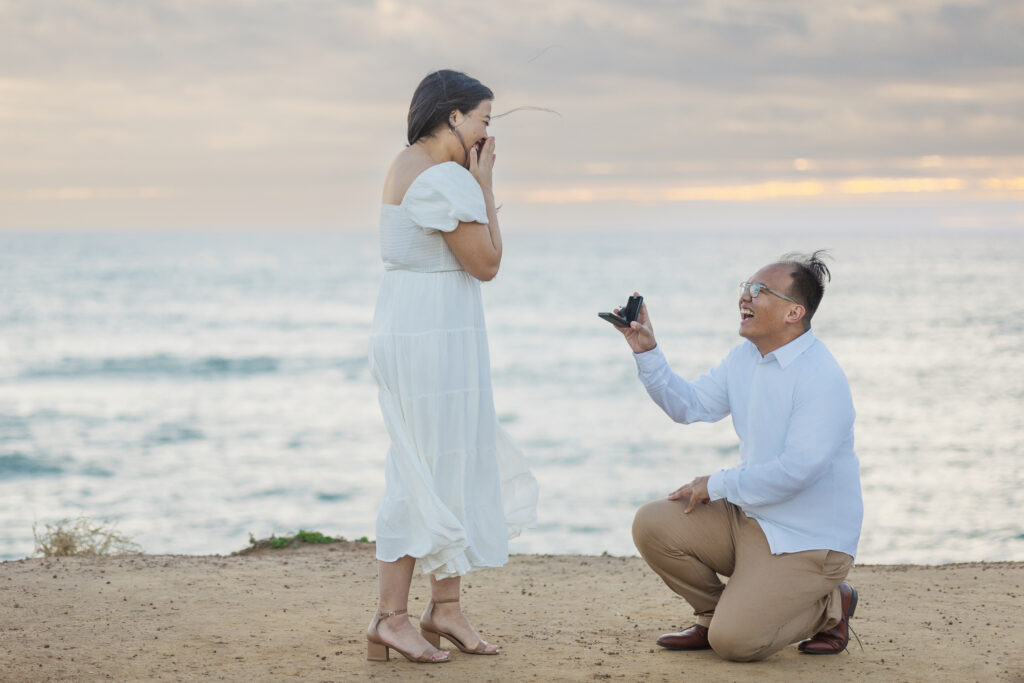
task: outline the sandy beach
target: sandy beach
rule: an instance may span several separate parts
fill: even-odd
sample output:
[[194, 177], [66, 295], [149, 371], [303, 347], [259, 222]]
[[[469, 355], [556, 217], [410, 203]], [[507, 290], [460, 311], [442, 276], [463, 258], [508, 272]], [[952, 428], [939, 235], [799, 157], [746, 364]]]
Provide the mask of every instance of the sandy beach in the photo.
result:
[[[427, 680], [478, 681], [617, 680], [672, 681], [684, 678], [738, 681], [909, 680], [1024, 681], [1024, 563], [973, 563], [937, 566], [857, 566], [849, 578], [861, 594], [853, 624], [863, 643], [836, 657], [813, 657], [799, 654], [794, 645], [755, 665], [724, 662], [711, 652], [670, 652], [653, 645], [658, 635], [691, 624], [690, 609], [670, 593], [639, 558], [527, 555], [513, 557], [506, 568], [473, 574], [465, 579], [464, 607], [484, 635], [503, 648], [499, 657], [476, 657], [456, 652], [452, 663], [431, 666], [411, 664], [393, 652], [391, 663], [366, 662], [364, 630], [376, 603], [374, 544], [342, 543], [230, 556], [137, 556], [17, 560], [0, 564], [0, 679], [7, 681], [154, 680]], [[427, 580], [419, 575], [413, 584], [410, 613], [418, 616], [426, 604]]]

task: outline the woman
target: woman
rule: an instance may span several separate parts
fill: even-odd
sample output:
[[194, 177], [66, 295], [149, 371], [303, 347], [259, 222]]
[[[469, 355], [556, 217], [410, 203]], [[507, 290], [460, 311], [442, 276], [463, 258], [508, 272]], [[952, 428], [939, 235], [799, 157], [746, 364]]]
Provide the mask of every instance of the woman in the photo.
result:
[[[377, 518], [380, 606], [368, 630], [368, 660], [388, 660], [390, 647], [413, 661], [435, 663], [449, 661], [449, 652], [439, 650], [441, 636], [466, 653], [496, 655], [498, 648], [483, 641], [459, 608], [460, 577], [473, 569], [505, 565], [508, 558], [508, 539], [535, 521], [537, 486], [519, 450], [497, 422], [491, 394], [489, 358], [479, 283], [495, 277], [503, 253], [492, 188], [495, 141], [487, 135], [493, 93], [478, 81], [462, 73], [442, 69], [426, 77], [415, 90], [408, 116], [408, 145], [393, 161], [384, 184], [381, 223], [381, 249], [386, 271], [377, 300], [369, 358], [391, 443], [386, 462], [386, 491]], [[431, 599], [416, 631], [405, 612], [415, 561], [430, 578]]]

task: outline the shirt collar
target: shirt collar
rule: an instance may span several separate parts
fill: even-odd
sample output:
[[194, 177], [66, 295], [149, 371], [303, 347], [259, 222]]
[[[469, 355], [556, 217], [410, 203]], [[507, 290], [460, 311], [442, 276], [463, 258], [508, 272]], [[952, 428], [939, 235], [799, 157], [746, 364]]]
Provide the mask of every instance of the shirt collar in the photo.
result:
[[774, 358], [784, 370], [790, 364], [812, 345], [816, 340], [813, 330], [809, 329], [799, 337], [785, 345], [771, 352], [764, 357], [764, 361]]

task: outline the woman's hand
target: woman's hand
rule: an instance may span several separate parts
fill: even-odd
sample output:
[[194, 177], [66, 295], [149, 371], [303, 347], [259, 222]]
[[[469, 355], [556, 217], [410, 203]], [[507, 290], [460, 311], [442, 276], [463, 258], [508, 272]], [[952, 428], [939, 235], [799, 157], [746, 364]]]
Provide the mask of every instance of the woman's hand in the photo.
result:
[[681, 487], [668, 495], [668, 500], [677, 500], [689, 497], [688, 503], [683, 513], [690, 513], [698, 502], [702, 504], [707, 504], [710, 500], [709, 493], [707, 487], [709, 476], [702, 476], [696, 478], [688, 484]]
[[469, 151], [469, 169], [483, 191], [488, 220], [486, 224], [460, 222], [454, 231], [442, 233], [446, 242], [458, 261], [469, 274], [482, 281], [490, 281], [497, 273], [501, 262], [502, 248], [501, 235], [498, 224], [492, 187], [492, 172], [495, 158], [494, 149], [496, 140], [492, 137], [487, 137], [472, 146]]
[[[629, 328], [616, 328], [622, 333], [630, 347], [636, 353], [642, 353], [654, 349], [657, 344], [654, 336], [653, 329], [646, 307], [646, 303], [642, 303], [636, 321], [632, 322]], [[619, 315], [620, 309], [616, 308], [614, 312]], [[638, 296], [638, 292], [634, 292], [634, 296]]]
[[492, 135], [484, 140], [473, 145], [469, 151], [469, 170], [485, 192], [492, 192], [492, 174], [496, 156], [495, 151], [495, 139]]

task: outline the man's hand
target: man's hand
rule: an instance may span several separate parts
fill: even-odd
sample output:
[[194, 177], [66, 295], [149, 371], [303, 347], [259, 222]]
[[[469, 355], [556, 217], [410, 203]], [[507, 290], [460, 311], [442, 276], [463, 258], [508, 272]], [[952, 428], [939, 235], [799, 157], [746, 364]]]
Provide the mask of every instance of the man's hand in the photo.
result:
[[[646, 303], [642, 303], [636, 321], [632, 322], [629, 328], [616, 328], [622, 333], [630, 347], [636, 353], [642, 353], [654, 349], [657, 345], [648, 313], [646, 307]], [[613, 313], [620, 314], [620, 309], [616, 308]], [[639, 294], [635, 291], [634, 296]]]
[[702, 476], [696, 478], [688, 484], [681, 487], [668, 495], [668, 500], [676, 500], [689, 497], [688, 503], [684, 513], [690, 513], [694, 508], [697, 502], [704, 504], [710, 503], [710, 496], [707, 487], [709, 476]]

